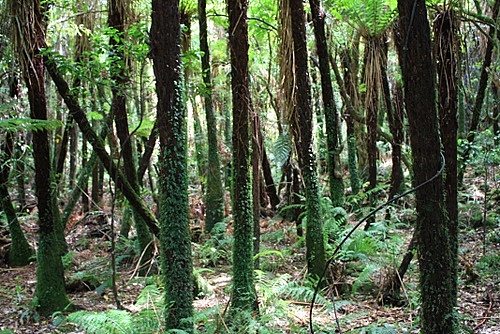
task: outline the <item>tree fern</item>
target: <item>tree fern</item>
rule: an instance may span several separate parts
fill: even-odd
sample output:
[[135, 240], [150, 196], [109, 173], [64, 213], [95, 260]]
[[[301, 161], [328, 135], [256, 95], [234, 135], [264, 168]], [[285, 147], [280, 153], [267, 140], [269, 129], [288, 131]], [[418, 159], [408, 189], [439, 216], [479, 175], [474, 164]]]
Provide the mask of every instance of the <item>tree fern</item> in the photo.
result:
[[389, 28], [397, 14], [397, 1], [393, 0], [339, 0], [337, 4], [342, 9], [339, 9], [340, 14], [345, 21], [352, 26], [365, 37], [375, 37], [380, 36]]

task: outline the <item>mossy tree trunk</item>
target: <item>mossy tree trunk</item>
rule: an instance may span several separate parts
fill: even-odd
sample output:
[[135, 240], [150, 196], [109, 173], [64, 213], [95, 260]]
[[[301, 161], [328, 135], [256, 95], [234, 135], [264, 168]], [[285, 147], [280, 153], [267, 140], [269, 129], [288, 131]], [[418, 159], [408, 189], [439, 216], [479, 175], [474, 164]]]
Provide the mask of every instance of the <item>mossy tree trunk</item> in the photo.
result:
[[312, 112], [310, 84], [308, 71], [304, 5], [301, 0], [290, 0], [288, 4], [291, 10], [292, 30], [295, 64], [295, 98], [296, 106], [294, 114], [290, 116], [293, 136], [298, 157], [299, 166], [301, 170], [305, 186], [307, 218], [306, 231], [306, 251], [308, 271], [309, 275], [318, 278], [321, 274], [325, 264], [325, 248], [323, 234], [323, 226], [321, 216], [321, 208], [316, 166], [316, 158], [313, 151], [312, 128]]
[[233, 202], [234, 234], [233, 257], [233, 283], [231, 307], [232, 314], [237, 314], [240, 310], [247, 314], [253, 310], [256, 298], [253, 280], [253, 218], [252, 195], [252, 185], [250, 177], [250, 124], [251, 104], [250, 99], [248, 57], [248, 33], [247, 12], [248, 4], [247, 0], [228, 0], [229, 26], [229, 41], [231, 53], [231, 80], [233, 115], [232, 137], [233, 155], [232, 165], [233, 171]]
[[[59, 214], [56, 203], [51, 160], [48, 131], [44, 129], [33, 130], [33, 154], [35, 169], [35, 193], [37, 198], [39, 237], [37, 260], [37, 282], [35, 294], [35, 304], [40, 313], [48, 314], [65, 309], [70, 303], [65, 291], [64, 271], [61, 258], [64, 240], [61, 240]], [[15, 46], [28, 90], [28, 94], [30, 109], [30, 117], [34, 119], [47, 120], [47, 110], [44, 80], [44, 62], [42, 56], [36, 52], [45, 46], [44, 17], [40, 2], [37, 0], [29, 4], [11, 1], [11, 15], [19, 20], [18, 24], [14, 25]]]
[[23, 266], [29, 263], [30, 259], [34, 254], [34, 250], [29, 244], [25, 236], [20, 224], [9, 193], [8, 188], [10, 170], [9, 165], [9, 161], [12, 157], [14, 145], [12, 132], [8, 132], [5, 139], [0, 145], [0, 207], [6, 215], [7, 220], [7, 224], [11, 238], [11, 245], [9, 249], [8, 260], [9, 266], [14, 267]]
[[443, 153], [446, 163], [444, 184], [446, 204], [449, 226], [449, 239], [453, 263], [452, 270], [453, 297], [456, 302], [457, 294], [458, 220], [458, 203], [457, 199], [458, 193], [458, 164], [457, 157], [458, 151], [457, 145], [458, 123], [457, 117], [458, 101], [458, 88], [459, 82], [457, 77], [458, 51], [459, 40], [457, 35], [458, 31], [458, 23], [454, 9], [445, 9], [439, 13], [434, 21], [434, 29], [436, 65], [438, 77], [438, 110], [441, 138], [443, 149]]
[[340, 207], [344, 207], [344, 189], [340, 159], [340, 141], [339, 119], [334, 97], [333, 87], [330, 73], [329, 56], [325, 30], [325, 13], [321, 7], [320, 0], [309, 0], [313, 18], [314, 30], [321, 80], [322, 96], [324, 109], [327, 141], [327, 161], [329, 180], [330, 194], [333, 206]]
[[215, 224], [224, 220], [224, 203], [220, 160], [218, 148], [217, 123], [213, 106], [210, 58], [210, 52], [208, 44], [208, 33], [206, 13], [206, 0], [200, 0], [198, 3], [198, 12], [200, 31], [200, 49], [202, 53], [201, 59], [204, 88], [203, 90], [207, 128], [208, 150], [208, 168], [206, 188], [206, 211], [205, 228], [206, 232], [210, 232]]
[[[436, 104], [435, 77], [431, 46], [430, 29], [425, 1], [418, 0], [414, 3], [403, 0], [398, 0], [398, 7], [400, 22], [401, 36], [406, 36], [406, 40], [398, 50], [403, 77], [413, 159], [414, 184], [421, 184], [435, 176], [442, 164]], [[450, 240], [448, 219], [445, 213], [442, 178], [441, 176], [416, 191], [417, 221], [416, 225], [418, 258], [420, 269], [420, 286], [422, 306], [421, 321], [422, 333], [456, 333], [455, 298], [453, 284], [456, 274], [453, 270], [453, 258]]]
[[178, 0], [169, 2], [158, 0], [152, 0], [151, 53], [153, 60], [153, 67], [156, 79], [156, 90], [158, 98], [157, 117], [160, 146], [159, 170], [160, 216], [161, 231], [160, 236], [162, 255], [163, 278], [165, 283], [166, 329], [182, 329], [188, 332], [193, 332], [193, 309], [192, 266], [190, 232], [189, 227], [189, 206], [187, 188], [188, 184], [187, 167], [187, 133], [186, 110], [183, 98], [183, 88], [182, 63], [180, 54], [181, 30]]

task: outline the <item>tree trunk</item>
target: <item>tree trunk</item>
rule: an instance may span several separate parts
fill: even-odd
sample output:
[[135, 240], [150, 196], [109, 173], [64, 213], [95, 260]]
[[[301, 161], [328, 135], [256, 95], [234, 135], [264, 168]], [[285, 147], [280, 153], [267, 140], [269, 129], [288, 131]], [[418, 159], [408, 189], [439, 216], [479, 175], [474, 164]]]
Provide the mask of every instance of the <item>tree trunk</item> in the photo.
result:
[[343, 101], [346, 106], [345, 114], [347, 139], [348, 159], [348, 165], [351, 189], [351, 194], [356, 195], [360, 191], [361, 185], [358, 168], [357, 148], [355, 132], [355, 114], [357, 111], [358, 102], [357, 85], [356, 80], [358, 67], [353, 59], [352, 55], [354, 48], [359, 43], [354, 43], [353, 48], [342, 51], [341, 61], [343, 69], [344, 78], [343, 81], [335, 62], [331, 60], [335, 74], [338, 83], [341, 88], [340, 90]]
[[[59, 222], [59, 216], [55, 196], [48, 134], [47, 130], [41, 129], [33, 131], [33, 154], [35, 169], [35, 193], [37, 198], [39, 237], [37, 260], [37, 282], [35, 294], [36, 306], [41, 314], [48, 314], [65, 309], [70, 303], [65, 291], [64, 272], [61, 257], [63, 251], [64, 235]], [[11, 14], [21, 20], [14, 27], [16, 38], [20, 43], [16, 47], [28, 92], [31, 119], [47, 120], [47, 111], [44, 81], [44, 62], [42, 56], [36, 53], [45, 46], [44, 18], [39, 1], [34, 1], [30, 7], [24, 3], [11, 2]], [[27, 44], [30, 48], [26, 49]]]
[[324, 108], [327, 142], [327, 154], [330, 194], [333, 206], [340, 207], [344, 207], [344, 189], [340, 159], [340, 142], [339, 119], [334, 97], [330, 72], [328, 48], [326, 39], [325, 28], [325, 13], [321, 7], [320, 0], [310, 0], [310, 5], [313, 18], [314, 30], [321, 78], [322, 96]]
[[253, 310], [256, 299], [253, 278], [253, 231], [252, 186], [250, 175], [250, 124], [251, 106], [249, 69], [248, 64], [248, 31], [247, 12], [248, 4], [247, 0], [228, 0], [229, 26], [229, 42], [231, 53], [231, 79], [233, 114], [232, 140], [233, 152], [232, 166], [233, 170], [233, 201], [234, 233], [233, 260], [233, 282], [231, 308], [234, 315], [240, 310], [245, 311], [240, 315], [246, 315]]
[[[260, 132], [260, 118], [257, 111], [252, 110], [251, 119], [251, 141], [252, 149], [251, 154], [252, 176], [252, 193], [253, 215], [253, 252], [254, 256], [258, 255], [260, 248], [260, 227], [261, 205], [261, 200], [262, 170], [261, 166], [262, 160], [262, 150]], [[254, 262], [254, 268], [259, 270], [259, 259], [257, 256]]]
[[[109, 42], [113, 56], [110, 66], [111, 77], [113, 84], [111, 88], [112, 94], [112, 100], [110, 114], [114, 117], [117, 134], [120, 144], [120, 156], [123, 160], [123, 165], [125, 174], [130, 184], [136, 193], [140, 193], [133, 147], [133, 138], [130, 136], [127, 112], [127, 88], [129, 80], [127, 76], [127, 65], [125, 59], [124, 49], [125, 25], [126, 2], [122, 0], [108, 0], [108, 26], [115, 29], [117, 35], [111, 36]], [[140, 275], [146, 275], [148, 271], [147, 264], [151, 259], [153, 255], [152, 237], [144, 220], [138, 212], [132, 207], [132, 210], [139, 248], [141, 256], [140, 271]]]
[[446, 162], [444, 184], [446, 207], [449, 225], [449, 239], [453, 263], [452, 271], [454, 274], [452, 283], [453, 285], [453, 297], [455, 302], [457, 297], [457, 281], [458, 233], [458, 203], [457, 198], [458, 194], [457, 183], [458, 164], [457, 159], [457, 137], [458, 129], [457, 114], [458, 92], [457, 63], [459, 39], [458, 38], [458, 25], [454, 10], [450, 9], [446, 9], [438, 14], [434, 22], [435, 49], [438, 77], [438, 110], [441, 138], [443, 149], [443, 154]]
[[[425, 0], [410, 1], [398, 0], [401, 36], [407, 36], [399, 49], [400, 63], [402, 70], [405, 92], [405, 99], [408, 116], [412, 152], [414, 160], [413, 167], [415, 185], [419, 185], [433, 178], [440, 169], [442, 164], [435, 96], [435, 79], [431, 48], [430, 31]], [[420, 269], [420, 285], [422, 305], [422, 333], [454, 333], [456, 329], [454, 306], [456, 302], [453, 292], [453, 284], [456, 274], [453, 270], [453, 258], [450, 245], [449, 226], [444, 207], [442, 177], [438, 176], [431, 182], [420, 188], [416, 192], [417, 221], [416, 226], [418, 254]]]
[[276, 186], [274, 182], [271, 168], [269, 160], [265, 146], [262, 142], [262, 132], [260, 137], [261, 141], [262, 153], [262, 168], [265, 184], [265, 189], [270, 201], [272, 211], [275, 211], [280, 202], [280, 199], [278, 195]]
[[306, 252], [308, 271], [309, 275], [317, 278], [322, 274], [325, 263], [325, 246], [323, 240], [323, 226], [321, 216], [321, 209], [316, 166], [316, 159], [313, 151], [312, 132], [312, 113], [310, 84], [308, 71], [304, 5], [301, 0], [290, 0], [288, 4], [291, 10], [292, 29], [293, 47], [294, 45], [295, 95], [296, 107], [291, 118], [291, 127], [297, 152], [299, 165], [303, 176], [305, 187], [307, 217], [306, 234]]
[[[486, 47], [484, 59], [483, 63], [481, 67], [481, 71], [478, 88], [472, 112], [472, 116], [467, 136], [467, 142], [472, 143], [474, 140], [479, 124], [484, 100], [488, 83], [489, 74], [492, 70], [491, 66], [493, 56], [493, 52], [495, 44], [495, 36], [497, 33], [496, 24], [491, 24], [489, 31], [489, 36]], [[499, 15], [500, 4], [500, 0], [495, 0], [492, 10], [492, 18], [493, 22], [496, 22]], [[469, 158], [471, 145], [464, 150], [460, 163], [465, 164]], [[457, 178], [461, 180], [463, 177], [463, 171], [460, 171], [460, 175]]]
[[6, 135], [5, 141], [1, 143], [0, 148], [0, 207], [6, 215], [7, 220], [7, 224], [11, 238], [11, 245], [9, 249], [8, 260], [9, 266], [14, 267], [22, 266], [26, 265], [30, 262], [30, 258], [34, 255], [34, 250], [29, 244], [25, 236], [18, 219], [8, 189], [9, 173], [10, 175], [9, 161], [12, 157], [13, 149], [14, 145], [13, 140], [13, 134], [9, 131]]
[[[396, 83], [394, 88], [393, 99], [393, 104], [390, 98], [386, 100], [388, 116], [388, 121], [393, 140], [391, 144], [392, 150], [392, 163], [391, 184], [389, 192], [389, 199], [394, 198], [401, 190], [403, 183], [403, 172], [401, 164], [402, 160], [402, 147], [404, 139], [403, 119], [404, 111], [403, 92], [401, 84]], [[384, 87], [384, 92], [390, 89], [386, 74], [385, 79], [383, 83]], [[384, 95], [388, 95], [385, 92]]]
[[165, 284], [165, 305], [169, 305], [166, 311], [166, 329], [182, 329], [189, 332], [193, 332], [193, 296], [192, 279], [193, 271], [191, 253], [191, 245], [189, 223], [189, 204], [188, 197], [186, 108], [183, 99], [182, 63], [180, 54], [181, 30], [179, 10], [179, 4], [178, 0], [169, 2], [158, 0], [152, 0], [151, 53], [153, 60], [153, 67], [156, 79], [156, 90], [158, 98], [157, 113], [158, 130], [160, 145], [159, 169], [160, 217], [161, 228], [160, 239], [161, 243], [163, 276]]
[[379, 101], [380, 85], [378, 71], [379, 73], [379, 62], [382, 39], [381, 37], [371, 37], [366, 40], [365, 54], [364, 58], [365, 62], [364, 72], [365, 74], [366, 94], [365, 98], [367, 137], [366, 142], [368, 157], [368, 171], [369, 189], [375, 188], [377, 184], [377, 157], [378, 153], [377, 144]]
[[198, 4], [198, 11], [200, 31], [200, 49], [202, 53], [201, 61], [204, 86], [205, 111], [206, 117], [208, 145], [208, 167], [206, 197], [206, 217], [205, 226], [206, 232], [210, 232], [215, 224], [224, 220], [224, 202], [221, 173], [221, 168], [218, 148], [217, 127], [217, 123], [213, 107], [210, 56], [208, 41], [208, 34], [206, 12], [206, 0], [200, 0]]

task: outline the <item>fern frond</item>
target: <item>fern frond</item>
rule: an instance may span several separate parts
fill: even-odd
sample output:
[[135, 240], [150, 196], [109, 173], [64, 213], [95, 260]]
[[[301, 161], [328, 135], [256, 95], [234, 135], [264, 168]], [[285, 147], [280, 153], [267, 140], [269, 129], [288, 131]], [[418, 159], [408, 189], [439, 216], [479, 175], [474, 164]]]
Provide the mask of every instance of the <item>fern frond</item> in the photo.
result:
[[45, 120], [25, 118], [13, 118], [11, 119], [6, 119], [0, 120], [0, 129], [7, 131], [16, 131], [31, 130], [35, 131], [40, 130], [56, 130], [64, 124], [57, 120]]
[[126, 311], [120, 310], [108, 310], [110, 311], [102, 312], [80, 311], [69, 314], [67, 318], [68, 321], [75, 324], [87, 333], [96, 334], [132, 334], [133, 320], [131, 314]]
[[162, 302], [163, 293], [160, 289], [156, 284], [149, 284], [151, 285], [146, 285], [139, 295], [137, 299], [136, 305], [138, 306], [142, 306], [149, 307], [154, 306], [159, 307]]
[[274, 159], [275, 162], [278, 167], [282, 167], [286, 162], [287, 161], [290, 154], [291, 148], [291, 139], [289, 134], [288, 133], [284, 133], [279, 135], [273, 147]]

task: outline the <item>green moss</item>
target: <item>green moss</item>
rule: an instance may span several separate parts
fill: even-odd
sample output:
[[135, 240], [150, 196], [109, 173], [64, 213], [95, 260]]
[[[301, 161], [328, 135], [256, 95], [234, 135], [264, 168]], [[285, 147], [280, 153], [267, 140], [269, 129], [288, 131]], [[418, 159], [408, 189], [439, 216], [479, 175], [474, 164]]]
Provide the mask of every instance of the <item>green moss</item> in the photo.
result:
[[64, 271], [63, 265], [58, 248], [53, 246], [55, 243], [55, 238], [53, 234], [40, 234], [39, 244], [37, 258], [38, 263], [37, 270], [37, 285], [35, 293], [35, 298], [34, 302], [40, 313], [44, 315], [49, 315], [57, 311], [61, 311], [67, 308], [71, 304], [66, 294], [65, 288]]
[[323, 221], [321, 215], [321, 206], [316, 171], [314, 167], [312, 167], [303, 169], [303, 174], [306, 190], [307, 221], [306, 228], [306, 254], [309, 274], [315, 277], [319, 277], [322, 273], [325, 263], [325, 249], [323, 233]]

